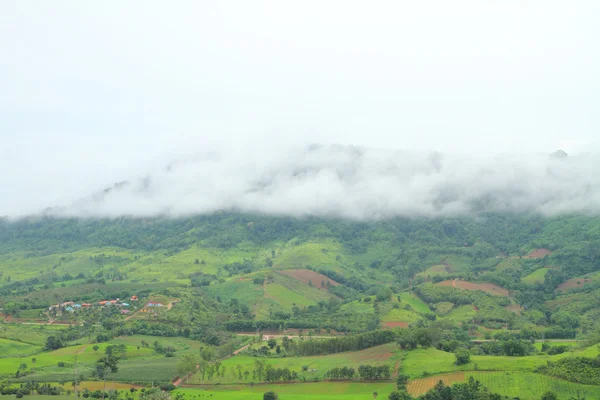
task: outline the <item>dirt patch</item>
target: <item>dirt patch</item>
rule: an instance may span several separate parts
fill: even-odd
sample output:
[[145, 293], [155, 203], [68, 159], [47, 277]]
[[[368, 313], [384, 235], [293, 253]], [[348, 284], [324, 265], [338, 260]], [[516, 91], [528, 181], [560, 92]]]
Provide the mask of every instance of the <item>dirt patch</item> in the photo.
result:
[[306, 284], [312, 284], [312, 286], [320, 290], [328, 290], [329, 286], [337, 286], [341, 284], [317, 272], [306, 269], [293, 269], [289, 270], [278, 271], [280, 273], [292, 277]]
[[570, 279], [559, 285], [557, 289], [560, 291], [566, 291], [570, 289], [583, 287], [586, 284], [592, 282], [592, 279], [587, 277], [582, 277], [584, 278], [574, 278]]
[[434, 387], [440, 380], [444, 382], [445, 385], [451, 385], [458, 382], [462, 382], [465, 380], [465, 376], [464, 372], [458, 372], [450, 374], [440, 375], [419, 379], [412, 380], [408, 382], [407, 389], [408, 393], [413, 396], [419, 396], [425, 393]]
[[456, 288], [466, 290], [476, 290], [483, 291], [490, 294], [508, 297], [510, 292], [506, 289], [496, 285], [489, 283], [478, 283], [458, 280], [454, 279], [455, 280], [448, 280], [437, 283], [436, 286], [443, 286]]
[[392, 328], [406, 328], [410, 325], [409, 324], [408, 322], [398, 321], [393, 321], [391, 322], [383, 322], [382, 325], [383, 328], [391, 329]]
[[538, 258], [542, 258], [548, 255], [551, 255], [553, 252], [548, 249], [542, 248], [538, 249], [536, 249], [531, 251], [528, 255], [527, 255], [522, 258], [528, 258], [533, 259]]

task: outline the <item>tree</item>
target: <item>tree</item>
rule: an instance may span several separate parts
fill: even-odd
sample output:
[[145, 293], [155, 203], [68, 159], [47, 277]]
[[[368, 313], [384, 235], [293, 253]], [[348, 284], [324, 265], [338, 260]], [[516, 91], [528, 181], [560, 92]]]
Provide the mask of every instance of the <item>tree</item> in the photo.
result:
[[274, 392], [272, 391], [268, 391], [263, 394], [263, 400], [277, 400], [279, 399], [278, 395]]
[[63, 347], [64, 345], [62, 341], [54, 336], [49, 336], [46, 341], [45, 347], [49, 350], [55, 350]]
[[548, 391], [542, 395], [541, 400], [557, 400], [557, 396], [554, 392], [550, 391]]
[[408, 382], [409, 378], [409, 375], [399, 374], [397, 378], [397, 389], [401, 391], [404, 390], [406, 390], [406, 386]]
[[470, 354], [468, 350], [464, 349], [457, 349], [456, 354], [455, 352], [456, 361], [456, 365], [460, 365], [467, 364], [470, 362]]
[[272, 349], [276, 347], [277, 343], [275, 339], [274, 338], [270, 338], [272, 339], [269, 339], [267, 343], [270, 349]]
[[99, 346], [98, 345], [94, 345], [93, 348], [94, 352], [97, 352], [99, 348]]
[[102, 396], [103, 400], [105, 395], [106, 389], [106, 380], [109, 373], [116, 373], [118, 370], [118, 358], [113, 355], [106, 355], [98, 360], [96, 364], [95, 374], [99, 377], [103, 379], [104, 383], [103, 391]]
[[412, 398], [406, 391], [402, 390], [398, 390], [391, 392], [388, 397], [389, 400], [411, 400]]

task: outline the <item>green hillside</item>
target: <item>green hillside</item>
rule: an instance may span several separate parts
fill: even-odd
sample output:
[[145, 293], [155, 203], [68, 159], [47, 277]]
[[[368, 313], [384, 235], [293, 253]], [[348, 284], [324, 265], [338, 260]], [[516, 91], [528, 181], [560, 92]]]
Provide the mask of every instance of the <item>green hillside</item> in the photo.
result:
[[[402, 218], [368, 222], [219, 213], [178, 219], [148, 219], [86, 220], [42, 218], [0, 222], [0, 377], [8, 386], [25, 382], [71, 382], [76, 365], [85, 383], [102, 381], [95, 365], [114, 346], [122, 345], [118, 371], [108, 374], [109, 381], [150, 386], [192, 373], [186, 383], [220, 385], [205, 392], [191, 386], [178, 393], [185, 398], [211, 393], [221, 398], [240, 398], [233, 393], [259, 393], [252, 383], [289, 382], [278, 390], [289, 398], [317, 393], [311, 388], [343, 367], [355, 368], [355, 375], [333, 385], [328, 398], [354, 398], [349, 393], [390, 392], [396, 375], [407, 374], [414, 383], [411, 394], [418, 395], [432, 388], [438, 375], [449, 384], [462, 382], [472, 375], [497, 394], [532, 399], [550, 389], [563, 398], [582, 388], [558, 367], [544, 367], [572, 356], [591, 361], [598, 357], [600, 284], [597, 278], [600, 256], [600, 219], [578, 216], [547, 218], [531, 215], [486, 215], [479, 218], [410, 219]], [[390, 377], [372, 380], [357, 375], [360, 366], [386, 367]], [[537, 383], [529, 389], [517, 376], [500, 374], [519, 371]], [[456, 366], [456, 356], [463, 348], [470, 352], [469, 362]], [[590, 395], [597, 393], [596, 383], [584, 387]], [[267, 378], [259, 369], [264, 368], [278, 378]]]

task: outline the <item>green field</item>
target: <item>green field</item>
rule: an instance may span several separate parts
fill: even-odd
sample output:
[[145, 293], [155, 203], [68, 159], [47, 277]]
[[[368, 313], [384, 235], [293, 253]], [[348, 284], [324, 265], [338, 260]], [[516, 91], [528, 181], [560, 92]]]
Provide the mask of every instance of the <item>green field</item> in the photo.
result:
[[[518, 357], [498, 356], [471, 356], [471, 362], [457, 367], [454, 363], [455, 359], [454, 354], [431, 348], [425, 349], [420, 348], [406, 352], [406, 357], [403, 361], [403, 371], [412, 378], [422, 377], [424, 374], [429, 375], [433, 375], [457, 371], [464, 371], [473, 370], [476, 363], [479, 370], [488, 371], [531, 371], [536, 367], [544, 364], [548, 361], [554, 361], [566, 357], [571, 357], [572, 353], [570, 352], [552, 356], [544, 355]], [[574, 350], [572, 355], [586, 357], [594, 357], [598, 355], [599, 351], [596, 346]]]
[[445, 277], [449, 275], [448, 268], [445, 266], [447, 265], [439, 264], [438, 265], [434, 265], [419, 273], [415, 276], [420, 277], [426, 279], [430, 279], [437, 276], [441, 277]]
[[218, 400], [261, 400], [264, 392], [269, 391], [275, 391], [279, 396], [281, 400], [297, 400], [312, 399], [345, 400], [373, 399], [373, 392], [378, 392], [380, 398], [386, 399], [389, 393], [395, 389], [395, 385], [391, 383], [349, 383], [327, 382], [316, 382], [314, 383], [290, 384], [264, 385], [255, 385], [252, 389], [248, 385], [238, 386], [224, 386], [218, 387], [214, 386], [206, 389], [194, 388], [186, 388], [180, 389], [175, 393], [184, 393], [186, 400], [190, 400], [194, 398], [207, 398]]
[[[360, 364], [378, 365], [387, 364], [393, 369], [400, 361], [401, 354], [397, 351], [399, 347], [394, 343], [384, 345], [370, 348], [361, 351], [341, 353], [324, 356], [273, 358], [262, 358], [266, 363], [271, 365], [276, 368], [289, 368], [290, 370], [298, 372], [300, 379], [313, 380], [316, 378], [322, 379], [327, 371], [333, 368], [347, 366], [353, 366], [357, 367]], [[240, 383], [236, 370], [237, 365], [242, 366], [242, 370], [252, 372], [256, 358], [243, 355], [238, 355], [225, 360], [221, 363], [226, 367], [226, 372], [224, 377], [215, 377], [211, 380], [206, 379], [202, 380], [200, 374], [196, 374], [189, 379], [188, 383], [218, 383], [222, 384], [233, 383]], [[308, 367], [308, 371], [302, 371], [304, 365]], [[251, 381], [251, 375], [248, 380]]]
[[549, 268], [539, 268], [521, 279], [524, 283], [528, 284], [543, 283], [546, 275], [549, 270]]
[[533, 400], [539, 399], [541, 394], [550, 391], [555, 392], [560, 400], [564, 399], [577, 398], [578, 394], [584, 396], [589, 399], [595, 399], [600, 397], [600, 386], [584, 385], [561, 380], [539, 374], [528, 372], [469, 372], [467, 376], [472, 376], [488, 388], [490, 392], [496, 393], [513, 398], [518, 397], [522, 399]]
[[19, 356], [25, 356], [36, 353], [41, 351], [41, 347], [36, 345], [15, 341], [14, 340], [0, 339], [0, 358]]

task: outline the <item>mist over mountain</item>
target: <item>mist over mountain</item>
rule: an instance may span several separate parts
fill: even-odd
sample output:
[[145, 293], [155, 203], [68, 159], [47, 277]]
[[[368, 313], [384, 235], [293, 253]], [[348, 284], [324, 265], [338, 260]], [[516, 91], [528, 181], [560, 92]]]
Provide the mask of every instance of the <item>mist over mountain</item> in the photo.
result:
[[544, 215], [555, 215], [571, 213], [598, 214], [600, 209], [600, 159], [593, 155], [569, 156], [561, 150], [553, 154], [529, 154], [486, 156], [397, 151], [343, 146], [315, 146], [259, 151], [208, 151], [191, 157], [181, 158], [140, 178], [132, 177], [111, 187], [75, 202], [46, 210], [47, 215], [67, 217], [170, 216], [174, 217], [208, 213], [220, 210], [260, 213], [272, 215], [338, 217], [359, 220], [374, 220], [397, 216], [425, 216], [429, 217], [475, 215], [485, 212], [532, 212]]

